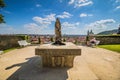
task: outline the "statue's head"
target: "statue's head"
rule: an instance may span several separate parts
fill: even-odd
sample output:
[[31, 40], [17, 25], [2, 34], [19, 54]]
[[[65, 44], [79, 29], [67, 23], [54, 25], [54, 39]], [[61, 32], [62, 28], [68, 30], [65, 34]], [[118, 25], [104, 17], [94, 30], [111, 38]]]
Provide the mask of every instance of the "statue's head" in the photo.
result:
[[57, 19], [56, 17], [56, 22], [60, 22], [58, 17]]
[[56, 18], [56, 20], [59, 20], [59, 18]]

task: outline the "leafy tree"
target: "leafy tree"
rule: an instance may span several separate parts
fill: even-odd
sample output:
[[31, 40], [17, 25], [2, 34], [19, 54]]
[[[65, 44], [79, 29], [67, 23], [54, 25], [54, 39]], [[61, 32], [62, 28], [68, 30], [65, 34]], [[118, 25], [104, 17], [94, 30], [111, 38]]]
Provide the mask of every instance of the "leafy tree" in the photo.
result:
[[120, 34], [120, 26], [119, 24], [118, 33], [116, 34]]
[[53, 37], [50, 38], [51, 42], [55, 41], [53, 39]]
[[89, 41], [89, 36], [87, 34], [86, 39], [86, 41]]
[[[90, 33], [89, 30], [88, 30], [86, 38], [86, 41], [90, 41], [89, 40]], [[92, 30], [91, 29], [91, 31], [92, 31]]]
[[41, 44], [41, 38], [39, 36], [38, 41], [38, 43]]
[[66, 40], [67, 39], [63, 38], [63, 42], [66, 42]]
[[[3, 0], [0, 0], [0, 9], [4, 8], [5, 6], [5, 4]], [[0, 23], [5, 23], [4, 18], [4, 17], [1, 13], [0, 15]]]
[[78, 42], [76, 37], [75, 40], [74, 44], [76, 44], [77, 46]]

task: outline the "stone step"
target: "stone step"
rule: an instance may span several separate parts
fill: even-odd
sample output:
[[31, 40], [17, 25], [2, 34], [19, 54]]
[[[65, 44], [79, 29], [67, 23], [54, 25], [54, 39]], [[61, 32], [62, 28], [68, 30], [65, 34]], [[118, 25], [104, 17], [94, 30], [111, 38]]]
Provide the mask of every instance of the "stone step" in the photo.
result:
[[[74, 62], [74, 67], [70, 69], [69, 69], [67, 73], [68, 73], [68, 79], [66, 80], [99, 80], [99, 79], [92, 71], [88, 66], [85, 60], [81, 57], [76, 57], [75, 61]], [[79, 60], [79, 61], [78, 62], [78, 60]]]

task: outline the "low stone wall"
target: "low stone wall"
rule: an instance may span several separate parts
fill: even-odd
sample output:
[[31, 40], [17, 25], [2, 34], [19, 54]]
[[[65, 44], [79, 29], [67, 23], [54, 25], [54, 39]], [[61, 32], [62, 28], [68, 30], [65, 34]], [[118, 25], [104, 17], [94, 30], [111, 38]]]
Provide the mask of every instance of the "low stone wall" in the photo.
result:
[[0, 50], [3, 50], [11, 48], [18, 47], [19, 46], [18, 41], [19, 40], [24, 40], [26, 38], [24, 36], [20, 36], [12, 35], [0, 35]]
[[113, 35], [109, 36], [95, 36], [98, 41], [99, 39], [100, 43], [101, 44], [120, 44], [120, 35]]

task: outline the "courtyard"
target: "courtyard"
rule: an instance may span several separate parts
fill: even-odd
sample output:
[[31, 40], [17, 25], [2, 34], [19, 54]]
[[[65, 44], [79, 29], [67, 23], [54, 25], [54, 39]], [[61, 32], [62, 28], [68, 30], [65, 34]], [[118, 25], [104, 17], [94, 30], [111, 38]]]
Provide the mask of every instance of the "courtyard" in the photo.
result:
[[61, 67], [54, 68], [42, 67], [41, 60], [40, 56], [36, 56], [35, 53], [35, 48], [39, 46], [29, 46], [22, 48], [13, 50], [4, 54], [0, 55], [0, 80], [120, 80], [120, 54], [116, 52], [115, 52], [100, 48], [94, 48], [83, 46], [77, 46], [82, 49], [82, 51], [81, 56], [79, 56], [75, 57], [74, 62], [74, 66], [71, 68], [59, 68]]

